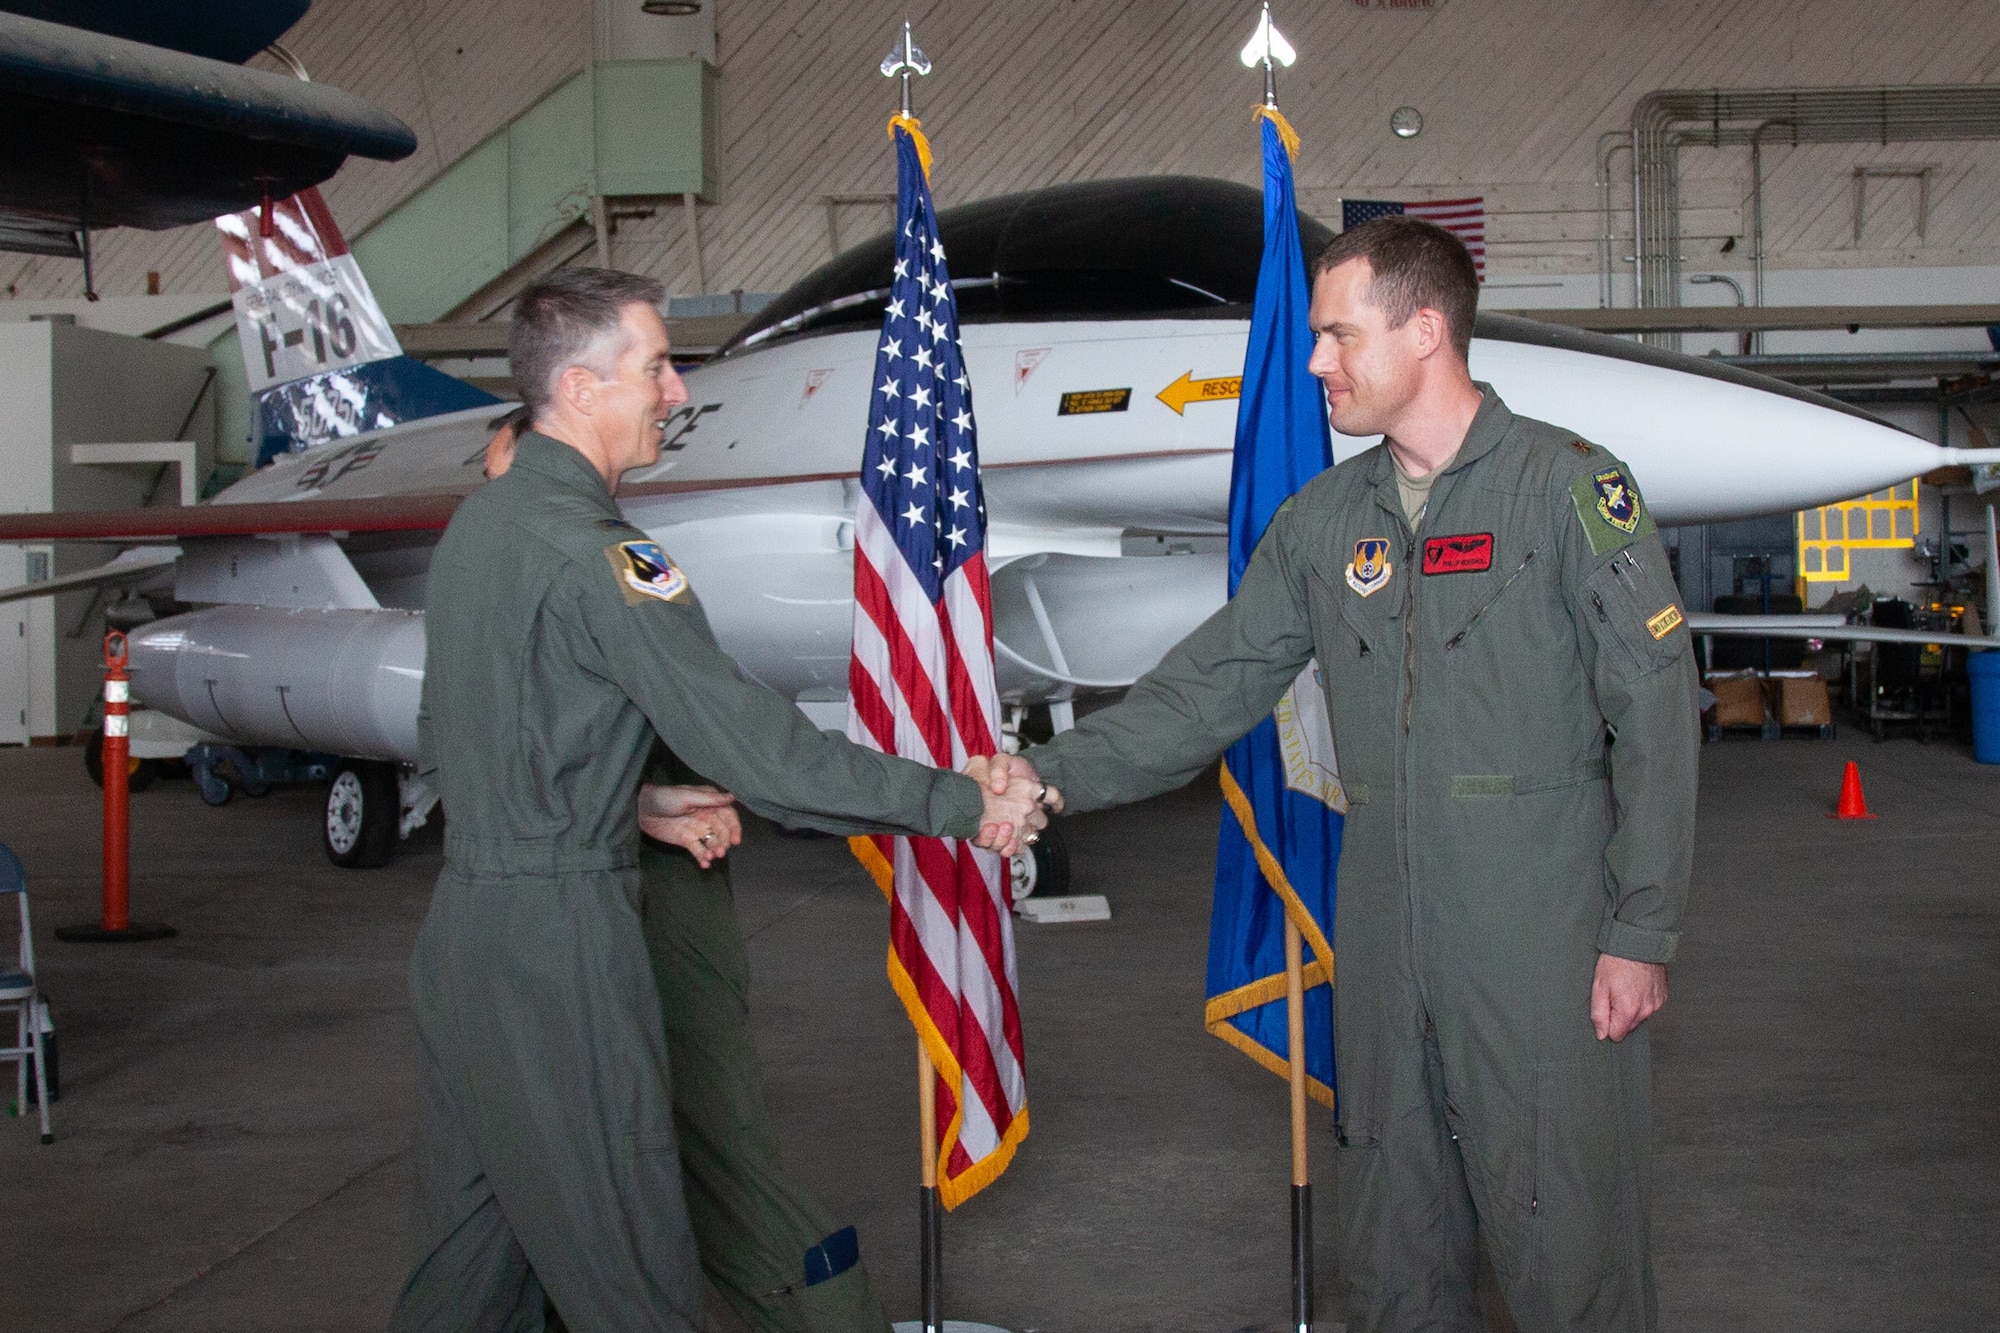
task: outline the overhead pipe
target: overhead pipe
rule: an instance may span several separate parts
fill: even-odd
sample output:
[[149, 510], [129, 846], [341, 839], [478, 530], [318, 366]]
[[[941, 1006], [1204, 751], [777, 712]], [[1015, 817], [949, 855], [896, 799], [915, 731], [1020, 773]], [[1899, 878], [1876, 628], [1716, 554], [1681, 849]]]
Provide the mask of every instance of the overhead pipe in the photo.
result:
[[1599, 242], [1599, 286], [1600, 308], [1611, 308], [1615, 303], [1616, 242], [1615, 223], [1611, 199], [1613, 181], [1611, 159], [1618, 151], [1631, 151], [1632, 141], [1628, 131], [1612, 130], [1599, 135], [1596, 153], [1597, 172], [1595, 181], [1602, 224]]
[[1668, 307], [1679, 305], [1678, 152], [1683, 143], [1712, 147], [1760, 145], [1762, 129], [1773, 121], [1790, 126], [1792, 143], [1877, 143], [2000, 139], [2000, 86], [1941, 85], [1909, 87], [1661, 90], [1639, 99], [1632, 116], [1635, 265], [1639, 306]]
[[[1752, 254], [1753, 274], [1753, 306], [1765, 306], [1765, 266], [1766, 262], [1761, 153], [1764, 132], [1776, 126], [1784, 125], [1794, 130], [1793, 147], [1797, 146], [1796, 127], [1791, 121], [1766, 120], [1753, 131], [1750, 143], [1752, 176], [1753, 240]], [[1763, 350], [1763, 333], [1759, 331], [1749, 335], [1743, 351], [1747, 354], [1761, 354]]]

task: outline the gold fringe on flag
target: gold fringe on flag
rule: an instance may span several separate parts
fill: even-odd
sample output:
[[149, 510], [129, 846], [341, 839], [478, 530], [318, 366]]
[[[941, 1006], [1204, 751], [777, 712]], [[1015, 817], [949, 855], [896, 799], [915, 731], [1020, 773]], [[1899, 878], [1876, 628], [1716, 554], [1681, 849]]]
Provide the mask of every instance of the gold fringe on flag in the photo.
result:
[[[1014, 1117], [996, 1149], [957, 1177], [949, 1173], [950, 1156], [957, 1146], [963, 1121], [965, 1092], [963, 1071], [948, 1040], [935, 1024], [915, 984], [891, 945], [888, 951], [887, 970], [893, 990], [897, 993], [938, 1075], [953, 1092], [954, 1113], [950, 1122], [940, 1128], [936, 1166], [939, 1197], [948, 1212], [979, 1192], [1004, 1172], [1030, 1128], [1026, 1104]], [[887, 900], [894, 900], [894, 867], [870, 836], [855, 836], [848, 839], [850, 851], [874, 879]], [[1324, 1098], [1331, 1106], [1331, 1089]]]
[[[1291, 160], [1295, 163], [1301, 144], [1300, 138], [1284, 116], [1277, 108], [1260, 104], [1255, 107], [1254, 119], [1267, 119], [1273, 122]], [[920, 151], [924, 151], [921, 146], [923, 140], [919, 139]], [[924, 160], [928, 163], [927, 152]]]
[[[927, 139], [922, 130], [920, 121], [914, 117], [899, 114], [891, 117], [888, 123], [888, 132], [893, 141], [895, 131], [900, 128], [909, 133], [914, 141], [925, 177], [928, 182], [932, 165], [932, 153]], [[1289, 142], [1296, 144], [1297, 140], [1294, 134]], [[1289, 126], [1280, 132], [1289, 133]]]

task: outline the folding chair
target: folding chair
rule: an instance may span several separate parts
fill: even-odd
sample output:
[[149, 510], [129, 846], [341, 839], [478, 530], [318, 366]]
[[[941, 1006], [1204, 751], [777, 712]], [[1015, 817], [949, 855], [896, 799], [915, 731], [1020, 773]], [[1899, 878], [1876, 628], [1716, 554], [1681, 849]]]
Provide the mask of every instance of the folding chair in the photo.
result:
[[32, 1056], [40, 1117], [41, 1141], [44, 1145], [53, 1143], [49, 1114], [49, 1096], [46, 1081], [46, 1061], [42, 1038], [39, 999], [35, 981], [31, 926], [24, 871], [16, 854], [4, 844], [0, 844], [0, 895], [15, 894], [19, 904], [19, 934], [18, 965], [10, 967], [0, 962], [0, 1006], [11, 1005], [17, 1010], [17, 1041], [14, 1047], [0, 1047], [0, 1059], [12, 1058], [17, 1064], [17, 1107], [25, 1108], [27, 1085], [27, 1061]]

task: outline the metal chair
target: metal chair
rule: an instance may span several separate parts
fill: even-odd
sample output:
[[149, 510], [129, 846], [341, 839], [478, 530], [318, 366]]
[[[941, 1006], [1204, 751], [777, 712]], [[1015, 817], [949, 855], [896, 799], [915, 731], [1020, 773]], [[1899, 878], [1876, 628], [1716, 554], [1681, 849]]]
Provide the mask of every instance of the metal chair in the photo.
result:
[[17, 1043], [12, 1047], [0, 1047], [0, 1059], [13, 1059], [17, 1066], [17, 1107], [25, 1110], [27, 1087], [27, 1061], [32, 1057], [40, 1117], [41, 1141], [44, 1145], [53, 1143], [49, 1114], [49, 1095], [46, 1080], [47, 1063], [42, 1040], [39, 997], [35, 981], [30, 915], [23, 867], [13, 850], [0, 842], [0, 895], [15, 894], [19, 904], [19, 930], [18, 965], [10, 967], [0, 962], [0, 1006], [12, 1005], [17, 1011]]

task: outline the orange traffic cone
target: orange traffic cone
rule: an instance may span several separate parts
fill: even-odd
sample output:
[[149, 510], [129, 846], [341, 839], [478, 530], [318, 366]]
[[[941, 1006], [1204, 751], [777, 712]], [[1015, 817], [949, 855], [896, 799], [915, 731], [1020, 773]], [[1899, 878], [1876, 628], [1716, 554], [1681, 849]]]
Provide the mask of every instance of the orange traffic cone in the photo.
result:
[[1836, 811], [1828, 813], [1826, 817], [1844, 820], [1862, 820], [1878, 818], [1866, 808], [1857, 762], [1848, 761], [1845, 767]]

